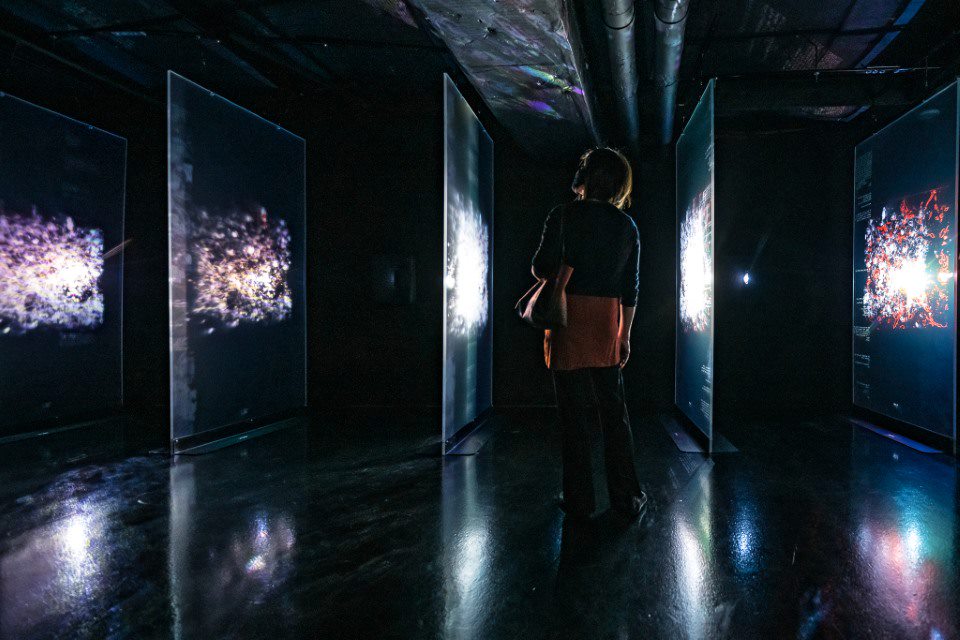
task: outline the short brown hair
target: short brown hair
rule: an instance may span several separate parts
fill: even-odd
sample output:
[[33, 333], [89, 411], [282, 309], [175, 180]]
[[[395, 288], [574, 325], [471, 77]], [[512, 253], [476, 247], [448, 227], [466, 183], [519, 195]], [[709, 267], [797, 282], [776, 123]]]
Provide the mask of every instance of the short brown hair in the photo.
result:
[[632, 167], [626, 156], [616, 149], [605, 147], [598, 147], [586, 151], [582, 156], [572, 187], [575, 189], [581, 186], [584, 188], [584, 197], [598, 200], [607, 201], [621, 209], [629, 207], [631, 203], [632, 183]]

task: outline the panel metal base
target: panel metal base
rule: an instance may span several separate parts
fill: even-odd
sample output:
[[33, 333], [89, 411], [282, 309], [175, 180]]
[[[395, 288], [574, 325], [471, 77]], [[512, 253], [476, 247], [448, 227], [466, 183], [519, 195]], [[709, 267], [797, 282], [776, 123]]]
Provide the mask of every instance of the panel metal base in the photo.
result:
[[938, 454], [944, 452], [897, 433], [864, 420], [856, 418], [849, 418], [851, 424], [868, 430], [874, 433], [924, 454]]
[[458, 434], [443, 444], [443, 455], [475, 455], [493, 434], [494, 422], [492, 414], [487, 414], [468, 427], [465, 435]]
[[298, 416], [270, 424], [241, 433], [234, 434], [190, 447], [175, 450], [174, 455], [201, 455], [213, 452], [247, 440], [265, 435], [282, 429], [304, 424], [306, 419]]
[[674, 417], [666, 415], [661, 415], [660, 420], [662, 425], [677, 447], [681, 452], [707, 454], [708, 450], [701, 442], [689, 429]]
[[38, 428], [25, 432], [13, 434], [8, 436], [0, 437], [0, 445], [10, 444], [29, 439], [59, 434], [92, 427], [99, 427], [105, 425], [118, 424], [122, 423], [123, 418], [119, 412], [101, 417], [60, 425], [55, 424], [44, 428]]
[[[710, 452], [704, 441], [705, 436], [694, 433], [690, 427], [674, 416], [664, 414], [660, 416], [661, 423], [679, 450], [685, 453], [697, 453], [708, 456]], [[727, 439], [721, 434], [713, 431], [712, 454], [738, 453], [738, 449]]]

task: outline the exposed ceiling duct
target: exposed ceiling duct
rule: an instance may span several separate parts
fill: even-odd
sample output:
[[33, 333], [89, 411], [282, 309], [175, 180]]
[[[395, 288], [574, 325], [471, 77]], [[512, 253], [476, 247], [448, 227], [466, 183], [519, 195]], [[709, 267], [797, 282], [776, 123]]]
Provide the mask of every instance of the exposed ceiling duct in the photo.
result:
[[626, 142], [632, 151], [636, 151], [639, 145], [639, 123], [638, 78], [636, 55], [636, 10], [634, 0], [602, 0], [603, 18], [607, 41], [607, 48], [610, 60], [612, 87], [621, 126]]
[[684, 45], [684, 35], [690, 0], [656, 0], [654, 11], [655, 28], [654, 81], [657, 103], [657, 120], [660, 130], [658, 134], [660, 143], [664, 145], [669, 144], [673, 138], [674, 122], [680, 66]]

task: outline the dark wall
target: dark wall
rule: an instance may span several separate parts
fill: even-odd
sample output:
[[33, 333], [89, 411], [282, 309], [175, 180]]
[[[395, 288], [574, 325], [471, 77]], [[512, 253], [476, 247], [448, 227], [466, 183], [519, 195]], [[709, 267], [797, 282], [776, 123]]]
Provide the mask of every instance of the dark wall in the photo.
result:
[[675, 156], [671, 148], [650, 151], [639, 165], [639, 178], [635, 184], [634, 204], [632, 211], [641, 237], [640, 276], [640, 296], [632, 336], [632, 357], [624, 370], [625, 388], [633, 410], [646, 413], [665, 410], [673, 406], [674, 394], [676, 288], [676, 269]]
[[[442, 192], [442, 115], [436, 109], [402, 116], [362, 112], [334, 114], [319, 123], [308, 139], [308, 186], [311, 204], [308, 285], [311, 310], [308, 338], [312, 365], [309, 371], [312, 405], [323, 408], [346, 406], [419, 406], [439, 404], [441, 351]], [[410, 303], [377, 302], [374, 296], [380, 265], [386, 259], [414, 264], [415, 292]]]
[[[716, 272], [715, 397], [718, 425], [735, 418], [838, 412], [849, 407], [850, 385], [852, 146], [841, 128], [774, 133], [725, 131], [722, 121], [717, 124], [716, 161]], [[750, 285], [743, 285], [742, 274], [750, 272]]]

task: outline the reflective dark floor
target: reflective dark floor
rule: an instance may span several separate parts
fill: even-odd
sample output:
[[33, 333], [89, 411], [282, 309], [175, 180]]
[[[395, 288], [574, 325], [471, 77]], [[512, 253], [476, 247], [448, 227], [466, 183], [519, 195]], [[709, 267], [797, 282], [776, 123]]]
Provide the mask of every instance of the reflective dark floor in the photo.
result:
[[746, 425], [728, 434], [741, 453], [713, 458], [678, 453], [656, 420], [637, 421], [639, 468], [652, 504], [638, 525], [605, 518], [595, 526], [570, 526], [558, 510], [559, 454], [554, 428], [548, 419], [499, 418], [495, 436], [476, 457], [438, 459], [434, 426], [427, 419], [317, 419], [311, 427], [283, 431], [205, 456], [170, 459], [160, 454], [130, 456], [108, 451], [80, 460], [18, 458], [6, 449], [0, 474], [0, 637], [5, 638], [568, 638], [960, 638], [960, 546], [957, 468], [952, 458], [922, 454], [839, 421]]

